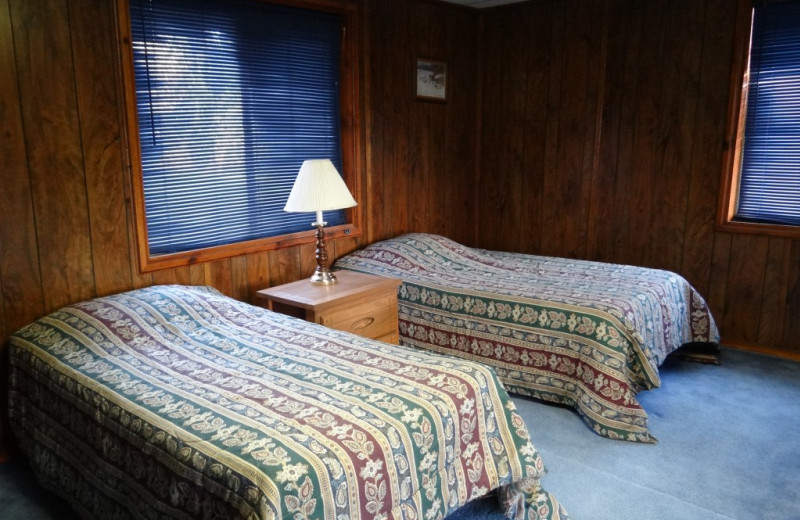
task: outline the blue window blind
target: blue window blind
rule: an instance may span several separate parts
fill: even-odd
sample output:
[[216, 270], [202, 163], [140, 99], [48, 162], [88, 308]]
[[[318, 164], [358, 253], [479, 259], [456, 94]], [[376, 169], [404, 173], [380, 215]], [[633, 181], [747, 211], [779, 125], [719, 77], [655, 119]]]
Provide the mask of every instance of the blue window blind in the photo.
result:
[[762, 2], [754, 7], [747, 102], [739, 191], [736, 220], [764, 223], [800, 225], [800, 1]]
[[[130, 0], [130, 10], [142, 172], [150, 255], [173, 253], [309, 230], [315, 215], [282, 211], [303, 160], [327, 157], [341, 171], [339, 99], [339, 58], [342, 20], [338, 14], [253, 1], [193, 0]], [[324, 213], [329, 225], [345, 224], [345, 210]]]

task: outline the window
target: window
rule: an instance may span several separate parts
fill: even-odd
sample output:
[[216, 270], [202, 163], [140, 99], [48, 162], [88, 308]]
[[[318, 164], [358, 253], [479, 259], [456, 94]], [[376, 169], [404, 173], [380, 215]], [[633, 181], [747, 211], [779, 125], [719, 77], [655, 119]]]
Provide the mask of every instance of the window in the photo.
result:
[[[139, 259], [143, 271], [220, 258], [314, 240], [313, 215], [283, 212], [283, 208], [303, 160], [330, 157], [354, 194], [358, 198], [357, 145], [355, 118], [355, 46], [346, 41], [348, 29], [355, 22], [354, 10], [348, 2], [324, 2], [324, 9], [317, 9], [253, 0], [127, 0], [128, 23], [119, 24], [131, 32], [122, 41], [131, 42], [125, 69]], [[324, 213], [333, 236], [357, 232], [357, 212], [348, 209]]]
[[728, 164], [728, 172], [723, 180], [723, 197], [720, 214], [720, 223], [723, 229], [800, 237], [800, 1], [794, 0], [756, 2], [745, 18], [750, 21], [747, 60], [741, 60], [746, 71], [737, 73], [741, 95], [737, 101], [738, 109], [736, 145]]

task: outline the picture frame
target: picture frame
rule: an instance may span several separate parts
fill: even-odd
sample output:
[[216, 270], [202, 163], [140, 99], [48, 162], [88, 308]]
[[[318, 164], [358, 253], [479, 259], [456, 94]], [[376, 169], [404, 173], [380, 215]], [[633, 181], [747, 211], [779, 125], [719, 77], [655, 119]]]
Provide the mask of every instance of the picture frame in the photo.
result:
[[417, 100], [445, 103], [447, 102], [449, 89], [447, 63], [443, 61], [422, 57], [417, 57], [415, 67], [415, 96]]

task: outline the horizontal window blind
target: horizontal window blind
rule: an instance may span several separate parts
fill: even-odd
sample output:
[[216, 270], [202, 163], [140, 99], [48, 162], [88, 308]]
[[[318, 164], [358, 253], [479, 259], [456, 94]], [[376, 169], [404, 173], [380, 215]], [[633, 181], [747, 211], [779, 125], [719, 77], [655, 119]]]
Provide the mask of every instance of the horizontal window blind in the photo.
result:
[[747, 102], [738, 203], [736, 214], [736, 220], [753, 222], [800, 225], [800, 1], [761, 2], [754, 9]]
[[[142, 171], [150, 255], [173, 253], [308, 230], [316, 216], [282, 211], [303, 160], [329, 158], [341, 173], [339, 97], [339, 53], [341, 42], [341, 18], [337, 14], [253, 1], [191, 0], [130, 0], [130, 9]], [[341, 210], [324, 213], [329, 226], [345, 223], [345, 212]]]

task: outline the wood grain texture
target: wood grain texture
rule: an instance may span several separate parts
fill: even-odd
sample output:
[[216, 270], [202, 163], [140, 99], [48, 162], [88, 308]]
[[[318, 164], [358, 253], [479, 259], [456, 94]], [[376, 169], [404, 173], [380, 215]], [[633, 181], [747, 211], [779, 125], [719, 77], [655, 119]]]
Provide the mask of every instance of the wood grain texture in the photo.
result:
[[16, 59], [9, 1], [0, 0], [0, 182], [3, 187], [0, 191], [0, 200], [3, 210], [0, 214], [0, 272], [2, 293], [3, 327], [2, 345], [9, 334], [41, 315], [44, 310], [44, 295], [39, 269], [39, 254], [29, 173], [18, 85]]
[[27, 161], [36, 226], [39, 262], [46, 311], [51, 311], [71, 302], [87, 299], [95, 295], [95, 288], [84, 163], [76, 95], [68, 9], [65, 0], [15, 0], [10, 3], [22, 116], [27, 153]]
[[728, 273], [730, 269], [730, 260], [733, 236], [729, 234], [715, 234], [713, 241], [713, 247], [711, 260], [709, 286], [706, 298], [714, 317], [720, 327], [727, 311], [725, 304], [727, 296], [728, 282]]
[[478, 154], [480, 149], [477, 145], [480, 129], [477, 102], [480, 82], [474, 80], [479, 76], [479, 40], [474, 36], [478, 32], [477, 15], [465, 9], [446, 13], [446, 48], [441, 52], [448, 57], [452, 80], [448, 103], [445, 112], [445, 134], [444, 155], [446, 163], [443, 168], [450, 173], [446, 176], [436, 175], [438, 186], [444, 196], [442, 203], [446, 211], [441, 212], [445, 219], [444, 234], [461, 243], [472, 245], [474, 241], [475, 178], [479, 167]]
[[[312, 245], [296, 246], [272, 253], [255, 252], [231, 259], [141, 273], [132, 229], [130, 166], [126, 149], [125, 101], [122, 92], [115, 2], [111, 0], [1, 0], [0, 5], [0, 116], [4, 211], [0, 250], [0, 284], [3, 296], [3, 343], [9, 332], [58, 307], [90, 297], [160, 283], [207, 284], [248, 301], [259, 288], [309, 276], [315, 264]], [[362, 35], [369, 53], [362, 56], [364, 85], [370, 87], [364, 119], [371, 123], [364, 212], [369, 238], [383, 238], [410, 231], [412, 223], [417, 231], [453, 232], [466, 242], [471, 241], [474, 206], [474, 173], [478, 166], [470, 159], [477, 142], [476, 122], [478, 12], [424, 1], [394, 2], [362, 1]], [[451, 65], [453, 97], [447, 104], [435, 105], [413, 99], [413, 71], [416, 46]], [[364, 245], [364, 237], [328, 241], [331, 260]]]
[[527, 40], [526, 33], [528, 19], [524, 16], [509, 10], [504, 15], [500, 25], [507, 28], [500, 43], [501, 47], [502, 65], [500, 71], [500, 90], [492, 95], [494, 102], [500, 104], [499, 123], [503, 130], [502, 139], [494, 142], [498, 145], [496, 168], [504, 171], [507, 175], [491, 180], [498, 184], [495, 188], [500, 195], [495, 210], [500, 217], [496, 224], [498, 229], [510, 230], [505, 237], [513, 251], [520, 250], [520, 236], [526, 227], [518, 224], [526, 222], [521, 212], [523, 195], [524, 177], [523, 169], [524, 159], [525, 118], [527, 98]]
[[[89, 212], [92, 260], [97, 295], [104, 295], [119, 292], [131, 287], [131, 260], [128, 254], [128, 230], [122, 162], [123, 149], [120, 137], [120, 119], [117, 111], [118, 101], [115, 41], [106, 28], [113, 26], [114, 16], [112, 3], [90, 0], [69, 0], [70, 29], [75, 72], [76, 94], [84, 161]], [[98, 69], [105, 72], [98, 75]]]
[[[501, 228], [501, 218], [505, 203], [504, 187], [506, 180], [506, 175], [495, 175], [498, 168], [486, 166], [499, 164], [504, 136], [501, 117], [502, 107], [502, 76], [504, 55], [502, 45], [502, 25], [504, 18], [493, 16], [484, 19], [484, 33], [496, 36], [483, 39], [483, 81], [481, 107], [481, 164], [477, 174], [478, 208], [477, 236], [476, 241], [484, 247], [496, 249], [502, 248], [504, 244], [496, 231]], [[509, 230], [509, 236], [514, 232]]]
[[[616, 206], [613, 202], [616, 194], [618, 164], [620, 159], [618, 151], [622, 136], [621, 111], [623, 90], [622, 85], [624, 66], [624, 60], [607, 58], [618, 55], [626, 42], [630, 21], [618, 7], [619, 1], [606, 3], [602, 19], [603, 28], [600, 60], [603, 72], [600, 80], [596, 128], [595, 156], [591, 174], [591, 198], [589, 204], [589, 220], [587, 232], [587, 243], [586, 256], [600, 261], [612, 261], [615, 257], [615, 233], [610, 233], [609, 228], [616, 212]], [[609, 27], [611, 18], [616, 23], [613, 29]]]
[[[670, 3], [664, 13], [664, 37], [662, 55], [664, 59], [658, 59], [663, 73], [657, 78], [665, 84], [658, 102], [660, 109], [657, 139], [657, 154], [654, 166], [655, 176], [649, 190], [653, 195], [653, 204], [650, 214], [650, 229], [649, 244], [659, 244], [659, 248], [649, 247], [646, 265], [676, 271], [681, 269], [689, 186], [693, 148], [694, 125], [686, 125], [686, 121], [695, 121], [699, 84], [702, 39], [690, 36], [702, 33], [705, 20], [705, 6], [700, 2], [694, 2], [690, 8]], [[682, 88], [669, 88], [669, 85], [680, 85]], [[681, 30], [667, 30], [674, 26]]]
[[[681, 273], [703, 294], [708, 294], [711, 283], [715, 232], [714, 227], [717, 197], [720, 177], [709, 174], [716, 168], [721, 169], [722, 153], [720, 138], [724, 131], [724, 121], [718, 116], [726, 110], [727, 100], [719, 94], [718, 87], [730, 73], [732, 36], [729, 27], [734, 24], [735, 11], [727, 8], [728, 0], [713, 0], [705, 3], [705, 28], [702, 32], [702, 54], [692, 142], [692, 158], [689, 169], [689, 182], [685, 229], [682, 241], [683, 248]], [[708, 22], [721, 19], [718, 24]]]
[[[405, 137], [408, 143], [408, 183], [407, 187], [408, 205], [408, 231], [423, 231], [430, 209], [430, 179], [429, 172], [431, 156], [436, 150], [433, 142], [433, 134], [429, 124], [431, 113], [434, 108], [430, 102], [415, 100], [409, 107], [409, 116], [407, 133]], [[431, 15], [433, 7], [431, 3], [420, 3], [413, 9], [409, 8], [408, 14], [409, 26], [416, 27], [415, 34], [408, 36], [409, 48], [413, 54], [414, 59], [411, 64], [415, 67], [417, 57], [435, 58], [430, 54], [429, 41], [432, 37], [433, 23]], [[395, 170], [395, 176], [404, 174], [401, 170]]]
[[[98, 295], [158, 284], [210, 285], [234, 297], [253, 302], [255, 291], [309, 276], [315, 263], [313, 245], [294, 246], [271, 252], [253, 252], [232, 258], [144, 273], [139, 270], [130, 199], [132, 192], [121, 75], [115, 0], [0, 0], [0, 173], [2, 177], [0, 231], [1, 345], [11, 332], [56, 308]], [[412, 222], [417, 231], [451, 232], [465, 242], [473, 241], [475, 152], [477, 145], [477, 60], [479, 12], [420, 0], [397, 2], [363, 0], [360, 23], [366, 50], [362, 62], [363, 122], [369, 121], [367, 156], [359, 159], [367, 172], [363, 208], [368, 236], [374, 240], [410, 231]], [[449, 63], [454, 96], [446, 104], [436, 105], [415, 101], [413, 93], [415, 46]], [[365, 245], [365, 237], [346, 237], [328, 241], [331, 260]]]
[[[632, 226], [642, 228], [647, 224], [640, 222], [631, 223], [631, 202], [634, 198], [632, 193], [638, 177], [638, 172], [634, 173], [634, 148], [638, 138], [636, 122], [639, 107], [637, 86], [640, 65], [647, 62], [645, 55], [646, 49], [642, 43], [643, 35], [649, 28], [644, 27], [641, 21], [641, 3], [628, 9], [628, 1], [614, 3], [615, 10], [609, 15], [609, 20], [622, 20], [625, 28], [621, 32], [621, 37], [612, 41], [614, 45], [609, 47], [606, 62], [619, 61], [618, 77], [611, 80], [605, 90], [619, 89], [618, 105], [604, 107], [608, 112], [618, 112], [618, 135], [613, 149], [608, 152], [616, 155], [614, 175], [614, 187], [611, 198], [606, 200], [606, 204], [611, 204], [608, 220], [603, 225], [604, 231], [608, 236], [609, 256], [604, 260], [621, 263], [633, 263], [637, 254], [629, 242]], [[606, 147], [607, 143], [601, 143], [601, 149]]]
[[550, 67], [547, 72], [547, 96], [543, 98], [547, 111], [546, 116], [542, 122], [544, 126], [544, 156], [542, 192], [541, 221], [535, 224], [537, 230], [541, 235], [541, 253], [548, 255], [563, 251], [559, 245], [563, 243], [559, 234], [559, 226], [562, 215], [566, 215], [567, 211], [559, 206], [561, 174], [558, 163], [560, 145], [562, 149], [567, 145], [558, 141], [563, 118], [553, 116], [562, 112], [562, 80], [565, 64], [564, 59], [565, 51], [564, 47], [565, 27], [566, 6], [561, 3], [552, 3], [547, 34], [550, 40]]
[[533, 8], [517, 14], [528, 24], [528, 39], [525, 52], [527, 61], [525, 77], [517, 80], [526, 82], [525, 89], [527, 98], [524, 111], [523, 162], [520, 173], [524, 194], [521, 198], [520, 214], [533, 224], [532, 226], [519, 226], [519, 251], [529, 253], [542, 250], [543, 233], [539, 232], [542, 220], [544, 200], [543, 196], [545, 159], [545, 146], [547, 109], [547, 103], [536, 101], [547, 99], [549, 71], [551, 67], [551, 45], [550, 30], [552, 13], [549, 5], [543, 7], [541, 13], [534, 13]]
[[767, 257], [765, 269], [760, 311], [757, 344], [770, 347], [782, 344], [785, 326], [792, 318], [786, 311], [788, 297], [781, 291], [776, 291], [775, 287], [789, 287], [792, 246], [791, 240], [779, 238], [773, 238], [769, 240]]
[[[792, 240], [791, 253], [788, 263], [789, 267], [789, 274], [785, 294], [784, 335], [783, 340], [780, 344], [775, 346], [779, 349], [786, 349], [796, 354], [800, 354], [800, 315], [800, 268], [800, 240]], [[773, 288], [777, 290], [783, 289], [779, 287]]]
[[[741, 42], [737, 42], [736, 13], [728, 0], [659, 0], [640, 2], [633, 0], [541, 0], [484, 12], [483, 58], [480, 188], [476, 242], [481, 247], [672, 269], [687, 278], [708, 299], [726, 343], [795, 352], [799, 349], [797, 283], [800, 267], [796, 254], [798, 240], [745, 236], [718, 231], [714, 226], [725, 142], [730, 77]], [[526, 96], [521, 100], [503, 78], [513, 77], [528, 83]], [[532, 181], [532, 189], [523, 189], [518, 209], [512, 191], [519, 189], [519, 178]], [[512, 148], [517, 154], [520, 130], [524, 136], [521, 168], [514, 167]], [[512, 114], [524, 103], [526, 114], [521, 129]], [[512, 48], [528, 57], [524, 64], [510, 54]], [[520, 239], [520, 230], [533, 230], [528, 238]], [[504, 45], [509, 41], [525, 42], [517, 45]]]
[[[363, 0], [361, 23], [365, 47], [363, 77], [366, 173], [364, 210], [366, 236], [328, 241], [333, 259], [373, 241], [411, 231], [441, 232], [463, 243], [486, 247], [670, 268], [685, 276], [706, 296], [728, 343], [762, 345], [776, 351], [800, 353], [800, 239], [746, 238], [714, 229], [727, 117], [727, 96], [735, 48], [735, 13], [726, 0], [541, 0], [479, 11], [423, 0]], [[0, 276], [2, 344], [11, 332], [54, 308], [97, 295], [160, 283], [208, 284], [251, 303], [256, 290], [309, 276], [314, 252], [307, 245], [141, 274], [131, 230], [129, 174], [113, 0], [0, 0], [0, 204]], [[415, 100], [412, 77], [417, 52], [448, 62], [449, 100], [442, 105]]]
[[749, 344], [757, 344], [759, 323], [761, 314], [760, 307], [763, 303], [762, 298], [764, 289], [765, 267], [768, 257], [768, 250], [770, 239], [766, 237], [747, 235], [734, 235], [732, 242], [725, 306], [725, 313], [721, 325], [729, 336], [736, 338], [738, 342]]

